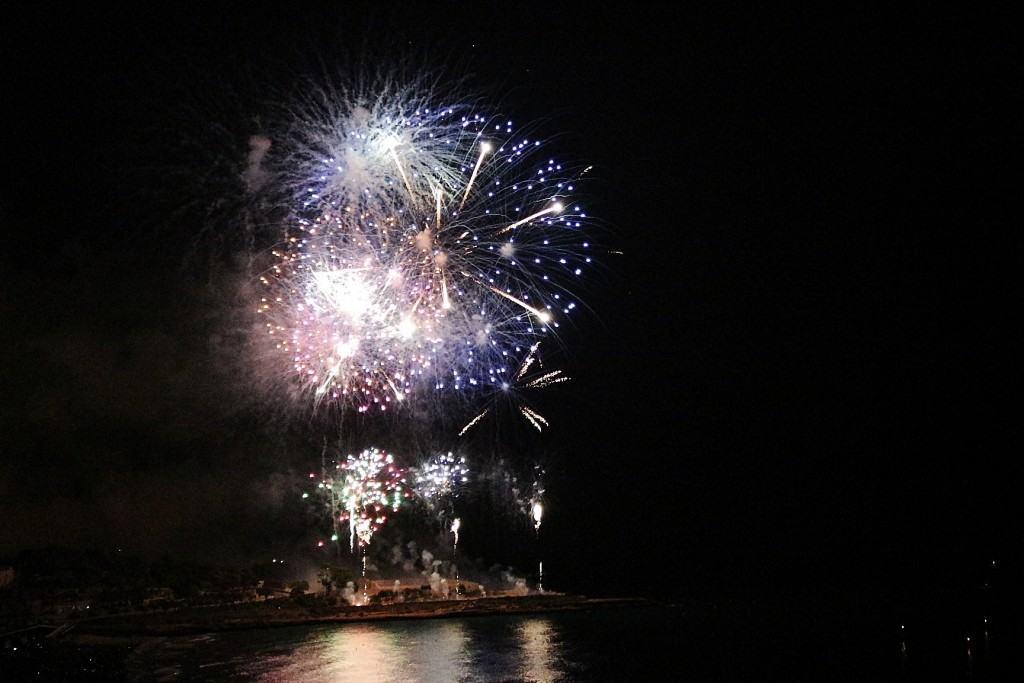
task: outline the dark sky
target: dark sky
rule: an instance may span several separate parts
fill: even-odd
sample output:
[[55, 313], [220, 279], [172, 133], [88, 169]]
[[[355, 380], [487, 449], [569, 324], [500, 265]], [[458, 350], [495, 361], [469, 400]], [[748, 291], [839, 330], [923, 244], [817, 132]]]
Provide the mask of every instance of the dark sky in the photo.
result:
[[[365, 15], [338, 3], [303, 3], [302, 8], [206, 10], [35, 7], [1, 21], [0, 222], [8, 244], [1, 291], [0, 553], [49, 542], [242, 556], [298, 549], [288, 482], [303, 466], [292, 417], [276, 432], [237, 401], [211, 354], [230, 281], [198, 252], [240, 248], [224, 227], [230, 206], [201, 226], [196, 208], [230, 170], [231, 136], [248, 135], [239, 93], [299, 58], [359, 53], [366, 42], [424, 49], [497, 91], [506, 107], [560, 135], [559, 148], [595, 166], [590, 210], [621, 255], [608, 258], [567, 341], [566, 368], [572, 378], [552, 405], [545, 550], [550, 582], [593, 592], [627, 571], [693, 584], [926, 575], [946, 560], [969, 568], [1019, 551], [1021, 531], [1019, 443], [1020, 375], [1014, 340], [1014, 255], [1019, 244], [1021, 58], [1004, 17], [979, 13], [929, 15], [780, 13], [756, 3], [743, 11], [600, 9], [553, 2], [496, 16], [456, 5]], [[182, 180], [190, 163], [210, 176]]]

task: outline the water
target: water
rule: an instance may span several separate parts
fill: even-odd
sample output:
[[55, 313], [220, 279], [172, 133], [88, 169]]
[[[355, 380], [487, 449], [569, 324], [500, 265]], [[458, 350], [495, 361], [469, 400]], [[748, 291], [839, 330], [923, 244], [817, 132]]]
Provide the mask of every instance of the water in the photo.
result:
[[779, 610], [776, 606], [743, 602], [696, 612], [680, 606], [602, 608], [581, 612], [339, 624], [329, 626], [280, 628], [162, 639], [139, 649], [128, 660], [128, 680], [146, 682], [175, 681], [360, 682], [386, 681], [421, 682], [567, 682], [677, 680], [839, 680], [862, 681], [1004, 680], [1015, 660], [999, 659], [999, 650], [1018, 646], [1019, 634], [1001, 633], [997, 646], [979, 641], [973, 650], [918, 633], [912, 637], [886, 625], [850, 619], [849, 611], [830, 622], [826, 611]]
[[979, 611], [976, 604], [927, 594], [920, 600], [869, 599], [863, 595], [839, 599], [818, 594], [720, 599], [678, 606], [603, 606], [579, 612], [388, 621], [271, 628], [176, 637], [139, 639], [81, 637], [55, 640], [32, 633], [9, 637], [11, 647], [0, 648], [0, 681], [133, 681], [150, 683], [164, 681], [316, 681], [575, 682], [672, 680], [697, 681], [776, 680], [799, 681], [1017, 681], [1024, 670], [1024, 614], [1016, 601], [1001, 601]]
[[357, 623], [312, 627], [292, 627], [164, 639], [154, 646], [141, 648], [127, 661], [131, 681], [320, 681], [369, 683], [374, 681], [433, 682], [635, 680], [634, 676], [654, 675], [676, 655], [686, 621], [678, 608], [613, 608], [576, 613]]

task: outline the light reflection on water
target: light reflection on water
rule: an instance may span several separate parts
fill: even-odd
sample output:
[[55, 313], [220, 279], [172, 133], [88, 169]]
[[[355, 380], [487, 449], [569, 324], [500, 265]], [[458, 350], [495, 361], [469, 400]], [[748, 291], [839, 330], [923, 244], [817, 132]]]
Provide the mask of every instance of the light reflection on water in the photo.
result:
[[430, 629], [416, 628], [398, 629], [373, 623], [351, 624], [339, 629], [311, 632], [308, 641], [297, 646], [291, 655], [276, 662], [263, 661], [269, 669], [257, 675], [255, 680], [278, 682], [323, 680], [338, 681], [462, 681], [467, 674], [462, 654], [466, 639], [463, 624], [456, 622], [440, 622], [430, 625]]
[[556, 678], [555, 668], [557, 644], [553, 638], [553, 627], [549, 619], [542, 617], [525, 619], [519, 626], [518, 630], [522, 652], [522, 660], [521, 675], [524, 679], [532, 681], [550, 681]]
[[253, 632], [223, 633], [208, 639], [169, 639], [144, 662], [136, 662], [134, 681], [265, 681], [269, 683], [289, 683], [295, 681], [369, 682], [382, 681], [434, 682], [523, 681], [549, 682], [561, 680], [567, 675], [561, 626], [546, 616], [535, 616], [359, 623], [328, 627], [299, 627]]
[[746, 602], [706, 612], [690, 612], [672, 606], [594, 610], [558, 613], [374, 622], [276, 628], [163, 639], [140, 646], [127, 663], [130, 680], [149, 683], [159, 681], [359, 682], [460, 683], [586, 683], [661, 680], [668, 669], [680, 680], [857, 680], [949, 680], [950, 673], [973, 681], [1016, 680], [1021, 669], [1022, 629], [1009, 623], [998, 630], [985, 620], [983, 630], [955, 638], [944, 622], [929, 631], [927, 620], [913, 619], [904, 630], [888, 627], [887, 612], [876, 620], [874, 611], [780, 610]]

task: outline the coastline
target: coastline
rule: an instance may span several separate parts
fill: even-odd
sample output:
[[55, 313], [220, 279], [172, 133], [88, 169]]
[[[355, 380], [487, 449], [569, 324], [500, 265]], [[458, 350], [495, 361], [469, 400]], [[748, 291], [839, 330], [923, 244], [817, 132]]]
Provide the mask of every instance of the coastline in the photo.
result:
[[227, 631], [340, 623], [414, 619], [429, 619], [588, 610], [602, 608], [652, 606], [659, 604], [645, 598], [602, 598], [557, 594], [535, 594], [526, 596], [482, 598], [358, 606], [310, 607], [292, 604], [284, 600], [263, 602], [258, 609], [228, 610], [221, 608], [192, 608], [159, 613], [103, 616], [77, 622], [61, 639], [83, 645], [115, 644], [131, 640], [141, 641], [149, 637], [164, 637]]

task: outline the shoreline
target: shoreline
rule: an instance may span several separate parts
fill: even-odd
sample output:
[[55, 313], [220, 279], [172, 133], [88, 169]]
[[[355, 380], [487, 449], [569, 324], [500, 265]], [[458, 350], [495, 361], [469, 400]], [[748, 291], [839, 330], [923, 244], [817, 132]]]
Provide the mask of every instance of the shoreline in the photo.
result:
[[215, 608], [191, 608], [165, 613], [103, 616], [78, 622], [61, 636], [62, 640], [85, 645], [113, 644], [150, 637], [162, 637], [231, 631], [343, 623], [415, 619], [430, 619], [589, 610], [599, 608], [653, 606], [660, 604], [645, 598], [595, 598], [559, 594], [483, 598], [359, 606], [311, 607], [289, 604], [285, 600], [262, 603], [251, 614], [233, 614], [231, 610]]

